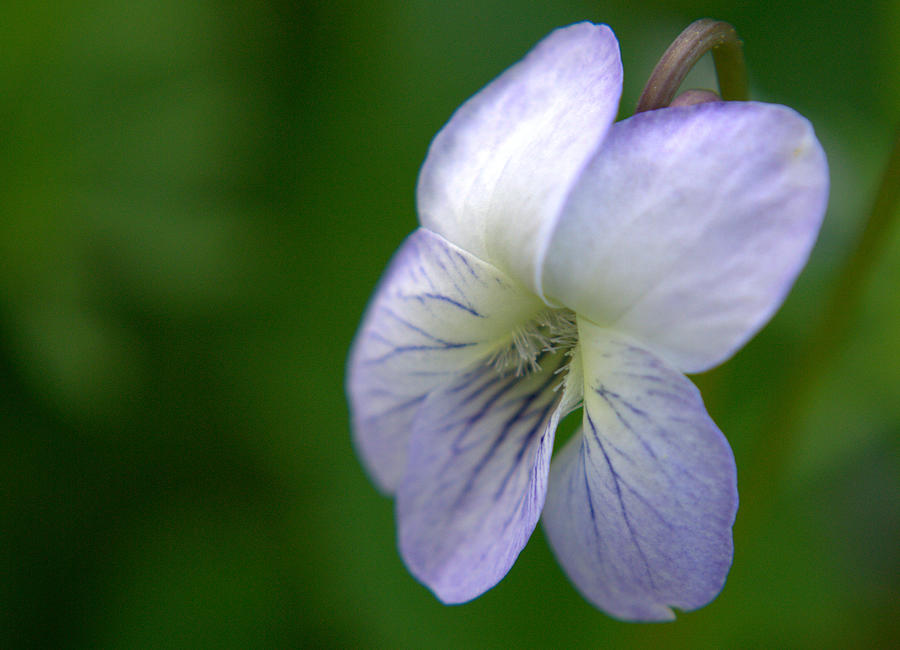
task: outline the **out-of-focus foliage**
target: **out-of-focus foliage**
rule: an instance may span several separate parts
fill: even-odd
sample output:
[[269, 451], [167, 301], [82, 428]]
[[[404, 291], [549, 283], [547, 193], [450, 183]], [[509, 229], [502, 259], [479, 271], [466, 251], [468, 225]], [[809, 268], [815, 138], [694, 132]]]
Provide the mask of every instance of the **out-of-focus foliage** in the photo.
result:
[[[800, 349], [862, 224], [900, 111], [898, 2], [829, 3], [512, 1], [295, 3], [107, 2], [5, 3], [0, 10], [0, 395], [3, 574], [0, 585], [0, 646], [501, 647], [557, 646], [885, 647], [898, 640], [900, 364], [900, 228], [894, 228], [862, 297], [843, 351], [812, 382], [792, 431], [768, 431], [769, 413], [786, 388], [780, 380]], [[809, 267], [775, 321], [729, 364], [695, 379], [736, 454], [742, 486], [766, 483], [765, 444], [787, 435], [785, 471], [772, 476], [776, 498], [748, 521], [737, 514], [735, 563], [724, 591], [711, 606], [666, 625], [628, 625], [609, 619], [586, 604], [566, 581], [538, 531], [506, 580], [471, 605], [444, 607], [408, 575], [396, 552], [391, 503], [370, 485], [351, 448], [342, 384], [346, 351], [370, 292], [392, 251], [415, 226], [413, 184], [430, 139], [456, 107], [554, 27], [583, 19], [610, 23], [621, 41], [626, 77], [623, 116], [629, 113], [656, 58], [686, 23], [704, 15], [730, 21], [744, 40], [755, 98], [791, 105], [812, 120], [829, 156], [833, 184], [831, 208]], [[704, 63], [694, 80], [708, 86], [711, 68]]]

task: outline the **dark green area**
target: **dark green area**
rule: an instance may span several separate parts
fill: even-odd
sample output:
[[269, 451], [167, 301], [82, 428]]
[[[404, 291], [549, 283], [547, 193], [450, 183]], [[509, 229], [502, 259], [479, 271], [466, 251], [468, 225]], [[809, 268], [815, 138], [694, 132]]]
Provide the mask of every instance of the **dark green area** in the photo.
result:
[[[4, 3], [0, 11], [0, 551], [0, 646], [7, 647], [845, 647], [887, 647], [898, 643], [900, 478], [900, 229], [894, 228], [860, 297], [842, 353], [812, 382], [795, 431], [767, 430], [782, 382], [862, 225], [900, 113], [900, 3], [882, 2], [511, 2], [112, 2]], [[826, 224], [809, 266], [775, 321], [729, 363], [696, 379], [711, 413], [734, 446], [742, 485], [766, 482], [766, 441], [788, 435], [772, 502], [748, 522], [737, 514], [735, 563], [723, 594], [708, 607], [665, 625], [629, 625], [609, 619], [582, 601], [556, 565], [539, 530], [502, 584], [471, 604], [445, 608], [407, 573], [396, 551], [392, 504], [371, 486], [352, 450], [343, 387], [345, 355], [367, 299], [392, 252], [415, 226], [414, 185], [429, 141], [455, 108], [555, 27], [582, 19], [610, 23], [620, 39], [626, 73], [623, 115], [629, 115], [657, 57], [684, 26], [703, 15], [730, 21], [744, 40], [753, 98], [791, 105], [811, 119], [830, 158], [833, 188]], [[706, 60], [696, 78], [704, 84], [712, 68]]]

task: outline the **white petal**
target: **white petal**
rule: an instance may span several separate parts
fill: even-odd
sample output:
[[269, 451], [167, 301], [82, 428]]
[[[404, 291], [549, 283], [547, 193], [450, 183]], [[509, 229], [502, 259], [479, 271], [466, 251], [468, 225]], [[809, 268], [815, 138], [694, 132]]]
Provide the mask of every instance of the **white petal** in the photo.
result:
[[626, 338], [579, 321], [585, 376], [583, 435], [574, 437], [553, 460], [544, 515], [544, 526], [551, 546], [570, 579], [588, 600], [615, 617], [627, 620], [668, 620], [675, 618], [669, 607], [691, 610], [709, 603], [721, 589], [731, 563], [733, 549], [731, 531], [737, 508], [736, 469], [727, 441], [706, 413], [698, 390], [683, 375]]
[[616, 115], [621, 90], [622, 70], [617, 41], [608, 26], [582, 23], [556, 30], [539, 43], [529, 54], [460, 107], [433, 141], [419, 177], [416, 200], [421, 224], [502, 269], [540, 295], [540, 265], [558, 212], [567, 194], [590, 155], [596, 150]]
[[418, 412], [410, 445], [407, 472], [397, 494], [397, 512], [401, 553], [411, 572], [447, 603], [460, 603], [479, 596], [505, 576], [532, 533], [543, 506], [553, 440], [563, 392], [555, 389], [562, 381], [557, 371], [568, 359], [563, 353], [546, 353], [540, 358], [541, 369], [523, 376], [499, 375], [495, 369], [481, 364], [444, 389], [431, 394]]
[[488, 357], [497, 346], [505, 344], [515, 326], [526, 321], [542, 308], [543, 304], [497, 269], [424, 229], [419, 229], [408, 238], [398, 251], [381, 281], [354, 342], [348, 364], [347, 389], [351, 406], [354, 440], [364, 462], [375, 480], [384, 491], [393, 492], [405, 468], [406, 448], [413, 417], [428, 393], [436, 387], [447, 383], [476, 360]]
[[723, 361], [765, 324], [779, 306], [807, 258], [816, 237], [827, 202], [828, 178], [825, 156], [808, 122], [790, 109], [774, 105], [728, 102], [644, 112], [615, 125], [569, 198], [547, 254], [544, 283], [545, 295], [594, 321], [630, 333], [686, 372], [700, 372]]

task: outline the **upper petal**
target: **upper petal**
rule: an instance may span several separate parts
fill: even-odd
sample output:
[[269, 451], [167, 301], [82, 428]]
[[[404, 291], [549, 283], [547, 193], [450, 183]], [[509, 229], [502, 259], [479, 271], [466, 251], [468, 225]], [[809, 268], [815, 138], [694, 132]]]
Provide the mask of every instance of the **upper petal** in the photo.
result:
[[808, 121], [787, 107], [755, 103], [722, 102], [644, 112], [615, 125], [571, 194], [550, 245], [544, 268], [544, 295], [597, 322], [625, 331], [649, 345], [685, 372], [698, 372], [718, 364], [746, 342], [776, 311], [806, 260], [818, 232], [827, 202], [828, 178], [826, 159]]
[[504, 343], [516, 325], [529, 319], [544, 304], [499, 270], [425, 229], [419, 229], [407, 238], [391, 262], [370, 304], [352, 347], [348, 363], [347, 389], [351, 407], [352, 427], [357, 448], [370, 473], [384, 491], [392, 493], [401, 478], [406, 462], [406, 448], [414, 415], [430, 391], [451, 381], [454, 376]]
[[432, 393], [417, 414], [410, 444], [407, 471], [396, 495], [400, 550], [410, 571], [446, 603], [460, 603], [476, 597], [503, 579], [536, 527], [544, 501], [554, 435], [563, 399], [559, 370], [568, 359], [563, 352], [542, 354], [539, 369], [520, 377], [512, 373], [502, 376], [488, 364], [480, 364], [443, 389]]
[[552, 549], [571, 580], [589, 601], [612, 615], [625, 620], [668, 620], [674, 617], [669, 607], [691, 610], [705, 605], [720, 592], [733, 557], [731, 529], [737, 509], [736, 470], [732, 453], [724, 437], [706, 413], [698, 391], [688, 379], [643, 348], [621, 336], [580, 320], [581, 350], [585, 376], [583, 435], [574, 437], [553, 460], [543, 523]]
[[420, 224], [506, 271], [540, 296], [540, 265], [559, 209], [582, 168], [603, 139], [616, 114], [621, 91], [622, 68], [617, 41], [608, 26], [580, 23], [554, 31], [522, 59], [461, 106], [433, 140], [420, 174], [416, 193]]

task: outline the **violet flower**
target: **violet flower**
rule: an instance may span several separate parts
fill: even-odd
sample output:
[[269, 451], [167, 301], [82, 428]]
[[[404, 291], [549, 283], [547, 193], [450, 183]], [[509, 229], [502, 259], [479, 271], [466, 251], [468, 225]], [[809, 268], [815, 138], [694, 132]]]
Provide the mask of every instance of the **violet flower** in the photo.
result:
[[[465, 602], [492, 588], [507, 573], [541, 517], [553, 551], [571, 580], [588, 600], [614, 617], [630, 620], [674, 619], [671, 607], [689, 610], [706, 605], [721, 590], [732, 560], [732, 527], [738, 505], [735, 462], [727, 441], [706, 412], [697, 388], [682, 374], [706, 371], [727, 359], [772, 317], [807, 259], [826, 207], [828, 178], [825, 157], [808, 121], [787, 107], [751, 102], [718, 102], [648, 111], [614, 124], [623, 82], [618, 43], [608, 26], [580, 23], [552, 32], [523, 59], [460, 107], [433, 141], [420, 174], [417, 197], [420, 225], [395, 255], [370, 304], [349, 358], [348, 385], [356, 447], [373, 479], [385, 493], [396, 495], [400, 551], [411, 572], [447, 604]], [[558, 420], [582, 405], [583, 427], [550, 461]]]

